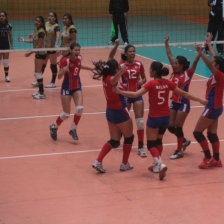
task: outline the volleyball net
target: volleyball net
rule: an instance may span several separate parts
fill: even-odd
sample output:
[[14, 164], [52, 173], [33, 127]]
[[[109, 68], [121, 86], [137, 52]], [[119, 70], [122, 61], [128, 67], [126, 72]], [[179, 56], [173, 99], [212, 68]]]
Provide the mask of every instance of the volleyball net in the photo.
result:
[[[128, 35], [130, 43], [139, 46], [163, 46], [164, 36], [170, 33], [170, 45], [191, 45], [196, 42], [203, 42], [205, 39], [209, 14], [209, 8], [206, 1], [202, 0], [129, 0], [129, 9], [127, 20]], [[7, 11], [9, 23], [12, 25], [12, 31], [14, 42], [14, 49], [20, 51], [33, 48], [31, 44], [25, 44], [18, 41], [18, 37], [26, 37], [34, 31], [34, 20], [36, 16], [43, 16], [47, 20], [49, 12], [53, 11], [57, 13], [61, 30], [63, 29], [62, 18], [65, 13], [70, 13], [73, 18], [74, 24], [77, 29], [77, 42], [83, 47], [108, 47], [108, 43], [110, 39], [111, 18], [109, 12], [109, 0], [68, 0], [64, 1], [58, 0], [40, 0], [36, 1], [32, 0], [0, 0], [1, 11]]]

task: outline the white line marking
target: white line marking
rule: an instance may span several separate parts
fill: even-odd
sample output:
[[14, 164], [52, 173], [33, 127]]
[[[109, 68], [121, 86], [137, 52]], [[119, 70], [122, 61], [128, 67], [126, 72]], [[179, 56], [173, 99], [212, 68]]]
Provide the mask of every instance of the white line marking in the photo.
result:
[[[51, 153], [40, 154], [26, 155], [14, 156], [10, 156], [0, 157], [0, 160], [12, 159], [23, 158], [41, 157], [48, 156], [66, 155], [73, 154], [77, 154], [93, 152], [97, 152], [101, 150], [102, 149], [92, 149], [88, 150], [84, 150], [76, 151], [67, 152]], [[168, 144], [163, 144], [163, 146], [173, 146], [178, 144], [176, 143], [166, 143]], [[198, 144], [198, 142], [191, 142], [191, 144]], [[218, 141], [223, 142], [224, 142], [224, 139], [222, 139]], [[121, 147], [120, 147], [116, 149], [113, 150], [122, 149]], [[137, 148], [137, 146], [133, 146], [132, 148]]]

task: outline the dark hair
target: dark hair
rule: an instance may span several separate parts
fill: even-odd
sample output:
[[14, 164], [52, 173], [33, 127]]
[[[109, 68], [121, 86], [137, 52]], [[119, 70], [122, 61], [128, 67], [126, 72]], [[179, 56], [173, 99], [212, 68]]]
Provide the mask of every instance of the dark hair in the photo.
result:
[[135, 46], [129, 44], [124, 48], [124, 52], [126, 52], [121, 54], [121, 58], [124, 62], [125, 61], [127, 60], [127, 56], [124, 54], [128, 52], [129, 48], [131, 48], [131, 47], [135, 49]]
[[184, 71], [188, 69], [190, 65], [190, 62], [185, 58], [187, 57], [181, 56], [177, 56], [176, 58], [179, 64], [182, 65], [183, 65], [183, 69]]
[[8, 16], [6, 12], [7, 11], [1, 11], [0, 14], [3, 13], [4, 13], [4, 14], [6, 18], [6, 23], [8, 23]]
[[216, 64], [219, 65], [219, 70], [222, 72], [224, 72], [224, 59], [220, 56], [215, 56], [214, 59]]
[[103, 75], [103, 77], [107, 77], [109, 75], [115, 75], [117, 70], [119, 66], [117, 61], [115, 59], [111, 59], [106, 62], [101, 60], [97, 62], [93, 62], [93, 63], [95, 67], [96, 72], [94, 72], [93, 80], [94, 79], [100, 79]]
[[58, 20], [56, 12], [51, 11], [50, 13], [49, 11], [49, 15], [51, 12], [55, 18], [55, 21], [58, 25]]
[[45, 21], [43, 17], [41, 16], [37, 16], [36, 19], [38, 18], [41, 22], [42, 23], [41, 28], [42, 28], [46, 31], [45, 25]]
[[162, 76], [166, 76], [170, 73], [169, 72], [168, 68], [162, 66], [164, 65], [162, 63], [158, 61], [154, 61], [153, 63], [152, 61], [151, 67], [152, 71], [155, 71], [156, 73], [156, 77], [161, 78]]
[[72, 15], [70, 13], [66, 13], [62, 16], [65, 17], [66, 16], [69, 20], [70, 21], [70, 25], [75, 23], [73, 23]]
[[80, 47], [81, 48], [80, 44], [79, 44], [75, 42], [70, 45], [70, 50], [72, 50], [76, 47]]

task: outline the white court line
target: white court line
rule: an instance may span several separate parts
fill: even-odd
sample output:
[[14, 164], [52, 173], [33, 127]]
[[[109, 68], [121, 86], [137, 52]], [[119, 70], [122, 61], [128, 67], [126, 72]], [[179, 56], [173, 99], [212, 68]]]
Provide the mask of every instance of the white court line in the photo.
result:
[[[97, 152], [101, 150], [102, 149], [91, 149], [89, 150], [85, 150], [75, 151], [67, 152], [51, 153], [40, 154], [26, 155], [14, 156], [10, 156], [0, 157], [0, 160], [12, 159], [25, 158], [39, 157], [52, 156], [62, 155], [77, 154], [93, 152]], [[166, 144], [163, 144], [163, 146], [173, 146], [178, 144], [176, 143], [170, 143]], [[198, 144], [198, 142], [191, 142], [191, 144]], [[222, 139], [218, 141], [223, 142], [224, 142], [224, 139]], [[120, 147], [116, 149], [113, 150], [122, 149], [121, 147]], [[132, 148], [137, 148], [137, 146], [133, 146]]]
[[[40, 116], [33, 116], [21, 117], [5, 118], [0, 118], [0, 121], [14, 120], [29, 119], [44, 118], [56, 117], [60, 115], [42, 115]], [[104, 114], [107, 112], [94, 112], [90, 113], [83, 113], [83, 115], [97, 115]], [[202, 108], [205, 106], [200, 106], [200, 105], [198, 106], [191, 106], [191, 109], [198, 108]], [[144, 111], [149, 111], [149, 109], [144, 109]], [[69, 115], [73, 115], [75, 114], [71, 114]], [[131, 110], [132, 112], [134, 111], [132, 110]]]

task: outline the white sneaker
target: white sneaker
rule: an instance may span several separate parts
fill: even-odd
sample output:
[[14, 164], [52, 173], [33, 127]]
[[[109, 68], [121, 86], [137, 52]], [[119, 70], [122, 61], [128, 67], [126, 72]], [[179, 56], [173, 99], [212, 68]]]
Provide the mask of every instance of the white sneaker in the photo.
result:
[[56, 88], [56, 84], [54, 83], [50, 83], [46, 85], [45, 88]]
[[9, 77], [10, 76], [6, 76], [5, 78], [5, 82], [11, 82], [11, 81]]
[[184, 154], [183, 156], [183, 153], [177, 150], [170, 156], [170, 159], [176, 159], [183, 158]]
[[32, 82], [32, 86], [35, 87], [39, 86], [38, 85], [38, 84], [37, 80], [36, 80]]
[[160, 165], [156, 164], [155, 161], [154, 161], [151, 166], [148, 167], [148, 170], [154, 173], [159, 173], [160, 171]]
[[101, 162], [100, 162], [96, 160], [95, 160], [93, 164], [92, 163], [92, 167], [101, 173], [105, 173], [106, 171], [103, 167]]
[[46, 99], [46, 98], [45, 94], [41, 94], [38, 92], [34, 94], [31, 96], [35, 99]]
[[165, 164], [161, 164], [160, 166], [159, 175], [159, 179], [162, 180], [163, 180], [166, 175], [166, 172], [168, 168], [167, 168]]
[[120, 166], [120, 171], [126, 171], [134, 168], [133, 165], [132, 165], [129, 163], [125, 164], [123, 162]]
[[138, 151], [138, 155], [141, 157], [147, 157], [147, 153], [145, 152], [144, 148], [139, 148]]

